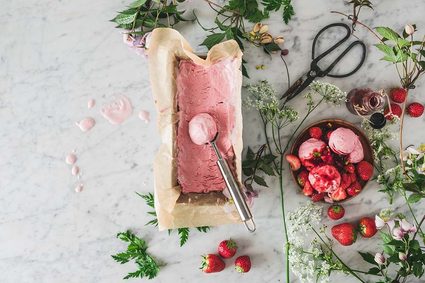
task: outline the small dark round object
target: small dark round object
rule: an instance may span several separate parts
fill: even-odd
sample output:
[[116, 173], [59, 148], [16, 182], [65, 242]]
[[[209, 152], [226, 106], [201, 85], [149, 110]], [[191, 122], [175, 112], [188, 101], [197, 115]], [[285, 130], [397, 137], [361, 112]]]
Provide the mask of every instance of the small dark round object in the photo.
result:
[[281, 50], [281, 55], [284, 56], [285, 56], [289, 54], [289, 50], [288, 49], [285, 49]]
[[386, 120], [385, 116], [381, 113], [377, 112], [377, 113], [372, 114], [370, 118], [370, 125], [375, 129], [379, 129], [383, 128], [386, 124]]

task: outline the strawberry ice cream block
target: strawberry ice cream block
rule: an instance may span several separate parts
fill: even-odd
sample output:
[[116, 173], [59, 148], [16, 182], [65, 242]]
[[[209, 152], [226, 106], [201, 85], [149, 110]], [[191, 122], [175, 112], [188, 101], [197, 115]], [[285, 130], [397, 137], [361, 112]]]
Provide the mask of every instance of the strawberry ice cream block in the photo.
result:
[[193, 142], [189, 135], [189, 123], [194, 116], [201, 113], [207, 113], [213, 117], [219, 134], [216, 144], [231, 168], [236, 166], [234, 162], [235, 156], [231, 136], [234, 132], [235, 118], [236, 95], [240, 95], [236, 90], [236, 85], [232, 78], [237, 75], [239, 62], [231, 59], [225, 59], [210, 66], [199, 65], [190, 60], [180, 60], [177, 77], [177, 103], [179, 120], [177, 131], [177, 176], [183, 193], [206, 193], [214, 191], [222, 191], [227, 187], [216, 163], [217, 159], [212, 147], [208, 144], [199, 145]]
[[[202, 143], [216, 132], [220, 133], [216, 142], [219, 150], [230, 166], [238, 182], [242, 182], [241, 178], [242, 128], [242, 110], [241, 96], [242, 76], [241, 69], [242, 53], [236, 41], [231, 40], [220, 43], [211, 48], [206, 56], [200, 57], [194, 53], [190, 45], [177, 30], [166, 28], [157, 28], [152, 31], [148, 52], [149, 72], [152, 92], [157, 110], [157, 123], [161, 141], [153, 163], [155, 209], [157, 216], [159, 230], [187, 227], [214, 226], [241, 222], [240, 217], [226, 190], [226, 185], [216, 164], [217, 158], [210, 145]], [[191, 120], [203, 113], [211, 119]]]

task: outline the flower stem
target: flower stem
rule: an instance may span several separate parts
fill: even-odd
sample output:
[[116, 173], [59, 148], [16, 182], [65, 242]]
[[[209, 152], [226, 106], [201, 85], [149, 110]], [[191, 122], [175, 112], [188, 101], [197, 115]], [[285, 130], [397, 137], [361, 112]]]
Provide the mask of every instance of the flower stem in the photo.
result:
[[295, 129], [292, 133], [289, 139], [288, 140], [284, 150], [281, 152], [285, 153], [288, 150], [289, 146], [290, 145], [292, 140], [295, 136], [295, 135], [300, 128], [311, 113], [321, 104], [324, 99], [323, 97], [313, 108], [309, 109], [309, 110], [302, 120]]
[[347, 270], [347, 271], [361, 282], [363, 283], [367, 283], [362, 279], [355, 273], [353, 269], [352, 269], [334, 252], [332, 248], [328, 246], [328, 245], [323, 239], [317, 231], [311, 226], [310, 226], [313, 231], [326, 247], [338, 260]]
[[285, 211], [284, 191], [283, 190], [283, 173], [282, 175], [283, 168], [282, 163], [283, 165], [283, 154], [281, 154], [280, 159], [280, 169], [278, 173], [279, 177], [279, 185], [280, 193], [281, 207], [283, 223], [284, 227], [285, 241], [285, 256], [286, 276], [286, 282], [289, 283], [290, 281], [290, 274], [289, 269], [290, 265], [289, 258], [289, 251], [290, 247], [289, 244], [289, 240], [287, 230]]

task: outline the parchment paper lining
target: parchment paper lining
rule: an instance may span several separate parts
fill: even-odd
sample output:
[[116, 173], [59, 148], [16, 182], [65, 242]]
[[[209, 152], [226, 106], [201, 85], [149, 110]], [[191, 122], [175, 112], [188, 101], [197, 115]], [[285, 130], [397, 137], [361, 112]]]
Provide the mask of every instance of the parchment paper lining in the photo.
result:
[[[208, 53], [205, 60], [194, 54], [189, 44], [176, 30], [164, 28], [157, 28], [152, 33], [148, 50], [150, 79], [158, 116], [158, 126], [162, 143], [155, 157], [154, 164], [154, 185], [155, 207], [158, 219], [159, 230], [171, 229], [185, 227], [214, 226], [236, 222], [240, 221], [234, 205], [221, 193], [213, 192], [205, 194], [181, 194], [176, 174], [176, 126], [178, 121], [176, 97], [176, 74], [178, 70], [178, 62], [183, 59], [190, 60], [199, 65], [209, 66], [225, 58], [231, 58], [238, 63], [234, 65], [239, 67], [241, 63], [242, 53], [237, 44], [234, 40], [223, 42], [213, 47]], [[241, 179], [242, 125], [241, 100], [241, 90], [242, 78], [241, 71], [236, 71], [237, 77], [233, 78], [236, 85], [235, 126], [231, 137], [234, 150], [237, 175], [239, 182]]]

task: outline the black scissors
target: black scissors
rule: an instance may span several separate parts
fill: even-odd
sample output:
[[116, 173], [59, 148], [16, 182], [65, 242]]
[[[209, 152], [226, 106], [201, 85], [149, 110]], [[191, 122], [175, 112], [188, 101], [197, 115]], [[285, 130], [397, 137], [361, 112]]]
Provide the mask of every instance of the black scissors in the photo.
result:
[[[327, 68], [323, 70], [318, 66], [318, 62], [337, 48], [343, 43], [348, 40], [351, 34], [351, 30], [349, 26], [343, 23], [334, 23], [328, 25], [319, 31], [313, 40], [312, 49], [312, 61], [310, 65], [310, 70], [289, 87], [289, 89], [282, 95], [281, 99], [285, 99], [282, 106], [286, 104], [290, 100], [302, 92], [315, 78], [327, 76], [335, 78], [343, 78], [351, 75], [358, 71], [365, 61], [366, 55], [366, 46], [362, 41], [358, 40], [351, 43]], [[315, 57], [315, 49], [317, 40], [321, 34], [332, 27], [341, 27], [345, 29], [346, 33], [344, 37], [334, 45], [329, 48], [321, 54]], [[360, 45], [362, 49], [362, 52], [359, 64], [351, 71], [345, 74], [332, 74], [330, 73], [340, 60], [356, 45]]]

